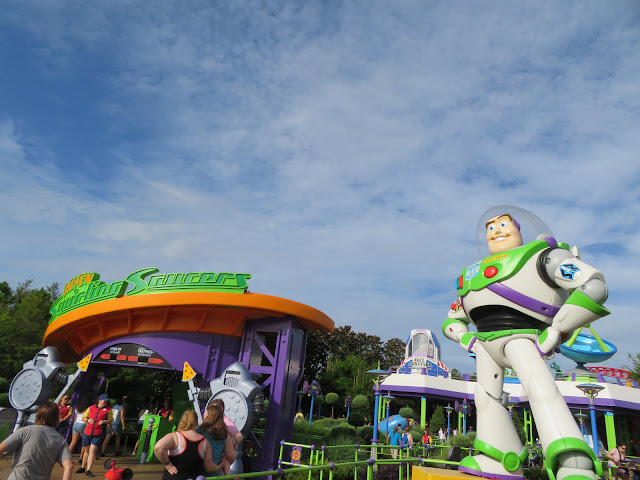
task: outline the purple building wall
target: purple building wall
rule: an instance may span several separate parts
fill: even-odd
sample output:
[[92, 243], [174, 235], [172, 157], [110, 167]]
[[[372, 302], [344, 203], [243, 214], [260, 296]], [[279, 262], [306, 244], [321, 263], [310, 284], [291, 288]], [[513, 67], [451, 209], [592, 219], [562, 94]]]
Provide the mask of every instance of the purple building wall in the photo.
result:
[[264, 441], [262, 445], [254, 444], [260, 455], [252, 463], [251, 471], [271, 470], [276, 466], [280, 440], [291, 438], [298, 386], [303, 374], [307, 333], [294, 318], [272, 317], [247, 322], [242, 339], [219, 335], [180, 332], [143, 334], [121, 337], [101, 343], [83, 354], [93, 353], [90, 370], [83, 375], [75, 391], [85, 393], [96, 391], [97, 373], [101, 368], [107, 369], [111, 366], [135, 366], [143, 368], [158, 368], [151, 365], [136, 365], [116, 360], [108, 360], [97, 358], [100, 354], [114, 345], [126, 343], [140, 345], [156, 352], [166, 361], [165, 368], [182, 371], [186, 360], [197, 373], [203, 374], [201, 387], [208, 386], [209, 381], [220, 376], [229, 365], [238, 360], [247, 366], [252, 373], [256, 374], [264, 392], [268, 392], [269, 402], [266, 418]]

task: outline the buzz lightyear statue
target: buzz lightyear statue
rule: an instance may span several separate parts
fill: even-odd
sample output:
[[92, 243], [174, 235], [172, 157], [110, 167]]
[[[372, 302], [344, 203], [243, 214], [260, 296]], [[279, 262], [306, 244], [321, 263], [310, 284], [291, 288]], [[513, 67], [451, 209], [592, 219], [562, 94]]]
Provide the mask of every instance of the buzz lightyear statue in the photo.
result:
[[[459, 298], [451, 307], [448, 320], [443, 324], [443, 332], [446, 337], [459, 343], [463, 349], [476, 355], [477, 379], [475, 398], [477, 413], [477, 437], [473, 446], [480, 454], [464, 458], [459, 467], [461, 471], [478, 476], [503, 480], [522, 480], [522, 465], [527, 456], [506, 408], [507, 394], [503, 391], [504, 369], [509, 367], [515, 371], [527, 395], [546, 457], [546, 468], [551, 480], [594, 480], [597, 475], [602, 476], [602, 468], [594, 453], [586, 443], [545, 362], [568, 334], [610, 313], [602, 306], [608, 295], [603, 274], [581, 260], [578, 249], [558, 242], [540, 219], [526, 210], [515, 207], [499, 206], [488, 210], [483, 216], [477, 232], [486, 238], [490, 256], [462, 271], [456, 282]], [[517, 219], [534, 227], [527, 235], [534, 240], [523, 244], [523, 233]], [[477, 332], [469, 332], [469, 323], [476, 325]]]

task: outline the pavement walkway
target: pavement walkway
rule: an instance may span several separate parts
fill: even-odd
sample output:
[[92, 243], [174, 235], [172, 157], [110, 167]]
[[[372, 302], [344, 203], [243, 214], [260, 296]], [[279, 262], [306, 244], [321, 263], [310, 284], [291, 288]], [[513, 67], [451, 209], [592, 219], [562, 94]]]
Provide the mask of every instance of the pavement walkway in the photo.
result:
[[[133, 480], [160, 480], [163, 472], [163, 467], [158, 463], [150, 463], [141, 465], [133, 455], [125, 455], [115, 458], [117, 468], [130, 468], [134, 474]], [[0, 480], [6, 480], [11, 472], [11, 457], [4, 456], [0, 461]], [[95, 479], [102, 480], [105, 470], [104, 465], [108, 457], [102, 457], [95, 462], [91, 472], [95, 474]], [[85, 480], [89, 478], [84, 473], [80, 474], [74, 472], [80, 467], [78, 455], [74, 455], [73, 458], [75, 464], [72, 479], [77, 480], [81, 479]], [[50, 478], [52, 480], [62, 480], [63, 468], [56, 464]]]

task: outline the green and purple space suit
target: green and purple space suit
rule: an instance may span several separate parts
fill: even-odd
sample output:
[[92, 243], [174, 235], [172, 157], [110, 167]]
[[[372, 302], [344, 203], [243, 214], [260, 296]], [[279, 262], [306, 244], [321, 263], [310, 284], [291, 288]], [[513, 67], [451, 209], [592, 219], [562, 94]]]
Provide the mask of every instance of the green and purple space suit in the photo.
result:
[[[604, 276], [596, 269], [581, 261], [577, 249], [570, 250], [567, 244], [558, 244], [552, 236], [488, 257], [464, 270], [457, 279], [458, 299], [451, 307], [442, 331], [448, 338], [459, 343], [464, 350], [476, 354], [477, 382], [474, 393], [477, 412], [477, 438], [473, 446], [481, 454], [464, 458], [459, 470], [475, 475], [502, 480], [522, 480], [522, 465], [527, 455], [506, 408], [507, 396], [503, 390], [504, 368], [510, 368], [515, 371], [528, 398], [545, 453], [547, 470], [551, 480], [593, 480], [603, 472], [593, 452], [586, 443], [543, 358], [549, 358], [565, 336], [610, 313], [602, 306], [607, 297]], [[469, 332], [469, 323], [476, 325], [477, 332]]]

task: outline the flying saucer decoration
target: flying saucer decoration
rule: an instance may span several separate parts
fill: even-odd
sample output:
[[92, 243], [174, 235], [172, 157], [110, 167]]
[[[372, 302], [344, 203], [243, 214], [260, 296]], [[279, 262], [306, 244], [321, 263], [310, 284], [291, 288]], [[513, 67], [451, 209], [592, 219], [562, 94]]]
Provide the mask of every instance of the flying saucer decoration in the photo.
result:
[[[617, 351], [617, 347], [610, 342], [601, 339], [590, 325], [575, 331], [568, 341], [560, 345], [560, 353], [578, 364], [578, 367], [583, 368], [585, 363], [596, 363], [605, 361], [614, 355]], [[588, 328], [591, 332], [593, 336], [582, 334], [583, 328]]]

